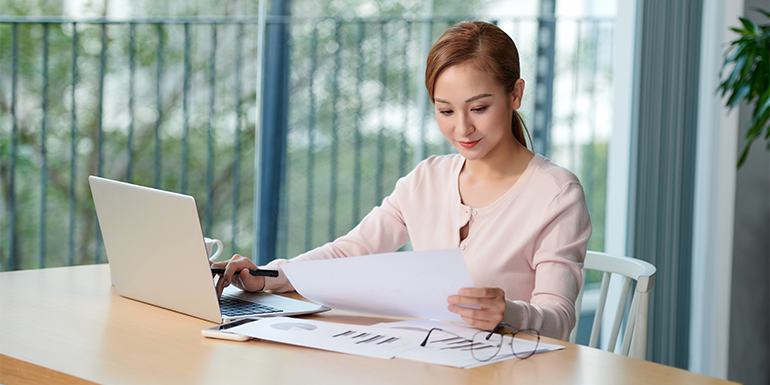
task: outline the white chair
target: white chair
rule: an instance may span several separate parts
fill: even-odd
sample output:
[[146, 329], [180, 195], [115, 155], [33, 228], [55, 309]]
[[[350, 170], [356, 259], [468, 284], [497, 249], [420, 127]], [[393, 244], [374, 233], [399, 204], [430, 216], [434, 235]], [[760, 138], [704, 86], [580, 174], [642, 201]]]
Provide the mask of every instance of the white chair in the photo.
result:
[[629, 312], [620, 354], [628, 356], [631, 351], [630, 356], [646, 360], [647, 326], [649, 295], [654, 283], [656, 268], [650, 263], [632, 258], [620, 256], [614, 256], [598, 252], [588, 251], [585, 259], [583, 271], [583, 283], [576, 302], [576, 324], [570, 335], [570, 342], [575, 343], [585, 284], [586, 270], [595, 270], [603, 272], [600, 293], [588, 346], [597, 347], [609, 286], [611, 274], [619, 274], [624, 276], [616, 313], [610, 331], [610, 335], [607, 351], [614, 352], [626, 305], [632, 280], [636, 280], [636, 286]]

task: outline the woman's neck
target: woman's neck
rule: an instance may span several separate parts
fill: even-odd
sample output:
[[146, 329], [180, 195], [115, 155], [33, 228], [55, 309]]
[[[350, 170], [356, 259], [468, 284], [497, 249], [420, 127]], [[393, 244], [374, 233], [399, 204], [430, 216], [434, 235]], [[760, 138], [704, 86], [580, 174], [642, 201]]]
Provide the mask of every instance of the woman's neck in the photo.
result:
[[[475, 160], [466, 160], [458, 179], [458, 186], [461, 202], [466, 205], [477, 209], [489, 206], [496, 201], [515, 185], [535, 155], [517, 141], [515, 146], [501, 146], [503, 151], [498, 154], [489, 153], [483, 158]], [[461, 231], [461, 237], [466, 234]]]
[[466, 178], [470, 178], [474, 180], [501, 180], [520, 176], [524, 171], [534, 155], [531, 151], [514, 139], [514, 140], [498, 147], [483, 158], [475, 160], [466, 160], [465, 165], [462, 171]]

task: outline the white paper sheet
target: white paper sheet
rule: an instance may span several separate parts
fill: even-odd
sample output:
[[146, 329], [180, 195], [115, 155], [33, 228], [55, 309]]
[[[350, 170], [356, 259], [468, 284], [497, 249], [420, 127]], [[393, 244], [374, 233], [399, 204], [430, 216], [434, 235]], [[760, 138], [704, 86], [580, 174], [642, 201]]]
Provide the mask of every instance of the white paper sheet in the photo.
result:
[[232, 328], [229, 332], [245, 335], [260, 339], [325, 350], [371, 357], [389, 359], [418, 346], [424, 337], [421, 333], [402, 329], [389, 329], [366, 326], [336, 323], [284, 317], [273, 317], [251, 322]]
[[296, 262], [282, 265], [282, 270], [299, 294], [316, 303], [342, 310], [387, 316], [440, 319], [465, 324], [460, 316], [447, 310], [447, 297], [456, 294], [460, 288], [474, 286], [461, 252], [455, 249], [391, 253], [345, 258]]
[[[377, 358], [390, 359], [394, 357], [461, 368], [471, 368], [515, 358], [512, 354], [502, 354], [489, 361], [483, 362], [476, 360], [468, 349], [457, 348], [456, 340], [444, 342], [447, 337], [452, 339], [453, 335], [434, 330], [426, 347], [419, 346], [432, 328], [437, 327], [470, 340], [480, 330], [434, 320], [413, 320], [378, 324], [370, 326], [354, 325], [285, 317], [273, 317], [258, 320], [234, 327], [229, 332], [271, 341], [318, 349]], [[525, 352], [534, 348], [534, 342], [517, 338], [513, 340], [515, 351]], [[542, 343], [538, 345], [536, 354], [562, 349], [564, 346]]]
[[[470, 349], [457, 348], [456, 341], [452, 340], [445, 343], [441, 341], [454, 336], [451, 334], [434, 331], [431, 335], [429, 342], [425, 347], [419, 347], [399, 353], [396, 357], [400, 358], [461, 368], [471, 368], [502, 361], [517, 358], [512, 354], [501, 351], [495, 358], [485, 362], [480, 361], [473, 357]], [[411, 320], [407, 321], [375, 324], [372, 328], [411, 331], [422, 333], [423, 337], [433, 328], [439, 328], [470, 340], [481, 330], [450, 324], [445, 322], [432, 320]], [[535, 349], [535, 342], [518, 338], [513, 338], [513, 350], [525, 354]], [[563, 346], [540, 342], [535, 353], [541, 353], [564, 349]], [[510, 336], [503, 337], [510, 341]]]

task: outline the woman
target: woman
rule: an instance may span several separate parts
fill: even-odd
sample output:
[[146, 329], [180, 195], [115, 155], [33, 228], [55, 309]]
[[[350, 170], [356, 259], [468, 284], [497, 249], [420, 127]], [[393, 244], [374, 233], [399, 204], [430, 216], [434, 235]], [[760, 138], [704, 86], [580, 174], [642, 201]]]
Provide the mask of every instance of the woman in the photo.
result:
[[[520, 108], [525, 84], [520, 77], [518, 52], [511, 38], [497, 27], [486, 22], [463, 22], [449, 27], [433, 46], [427, 58], [426, 85], [442, 133], [460, 154], [429, 157], [398, 182], [392, 194], [376, 207], [347, 235], [293, 259], [272, 261], [266, 267], [280, 269], [281, 264], [302, 260], [348, 257], [396, 251], [410, 239], [414, 250], [460, 248], [476, 287], [462, 289], [447, 299], [449, 309], [477, 328], [492, 331], [501, 320], [520, 329], [536, 329], [543, 335], [566, 340], [575, 322], [574, 302], [581, 284], [581, 269], [591, 231], [591, 225], [582, 187], [575, 175], [527, 149], [524, 124], [516, 110]], [[249, 259], [236, 255], [230, 261], [215, 263], [216, 267], [227, 267], [217, 290], [231, 283], [247, 291], [271, 290], [281, 292], [294, 290], [283, 274], [273, 279], [251, 276], [243, 269], [256, 267]]]

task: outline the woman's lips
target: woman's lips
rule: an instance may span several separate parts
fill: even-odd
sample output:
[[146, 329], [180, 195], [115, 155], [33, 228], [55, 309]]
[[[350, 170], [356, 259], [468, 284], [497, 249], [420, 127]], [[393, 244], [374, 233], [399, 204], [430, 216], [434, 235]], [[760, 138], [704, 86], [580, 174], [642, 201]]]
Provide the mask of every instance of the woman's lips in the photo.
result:
[[467, 148], [471, 148], [475, 146], [479, 143], [481, 139], [473, 141], [460, 141], [458, 142], [462, 147]]

